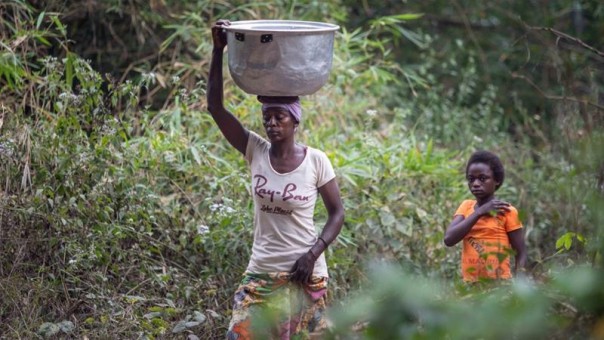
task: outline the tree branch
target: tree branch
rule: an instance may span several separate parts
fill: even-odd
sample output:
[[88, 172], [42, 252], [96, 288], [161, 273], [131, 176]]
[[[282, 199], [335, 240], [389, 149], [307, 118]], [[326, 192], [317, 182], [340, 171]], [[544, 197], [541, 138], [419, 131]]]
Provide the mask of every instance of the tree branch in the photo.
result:
[[604, 57], [604, 52], [602, 52], [579, 39], [571, 36], [565, 33], [559, 31], [555, 29], [547, 27], [537, 27], [527, 26], [529, 29], [534, 30], [539, 30], [551, 32], [560, 38], [563, 38], [574, 42], [578, 44], [586, 49], [591, 51], [601, 57]]
[[574, 97], [560, 96], [551, 95], [547, 94], [536, 85], [532, 80], [525, 76], [512, 71], [511, 77], [515, 79], [521, 79], [525, 81], [530, 85], [537, 90], [540, 95], [547, 99], [553, 100], [557, 100], [568, 101], [589, 105], [597, 108], [600, 110], [604, 110], [604, 106], [599, 105], [586, 100], [582, 100]]

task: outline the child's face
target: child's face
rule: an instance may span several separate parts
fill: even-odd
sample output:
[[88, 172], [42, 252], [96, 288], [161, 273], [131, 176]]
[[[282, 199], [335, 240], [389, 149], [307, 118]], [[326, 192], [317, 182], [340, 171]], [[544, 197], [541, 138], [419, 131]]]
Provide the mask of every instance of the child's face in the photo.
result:
[[493, 172], [489, 165], [484, 163], [473, 163], [468, 168], [466, 176], [469, 189], [478, 201], [490, 199], [494, 194], [499, 183], [494, 179]]

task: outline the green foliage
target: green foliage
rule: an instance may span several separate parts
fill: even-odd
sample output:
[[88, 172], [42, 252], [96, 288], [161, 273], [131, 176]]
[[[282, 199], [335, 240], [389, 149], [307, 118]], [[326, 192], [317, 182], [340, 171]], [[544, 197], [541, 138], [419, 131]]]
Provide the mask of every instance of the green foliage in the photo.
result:
[[[540, 285], [525, 279], [517, 279], [505, 284], [469, 285], [453, 290], [439, 282], [411, 275], [397, 266], [374, 263], [368, 271], [373, 279], [368, 286], [353, 295], [344, 307], [333, 308], [335, 328], [326, 338], [335, 339], [343, 337], [353, 339], [429, 339], [440, 338], [463, 339], [473, 338], [506, 339], [511, 337], [528, 338], [540, 338], [552, 335], [582, 338], [591, 336], [591, 329], [574, 325], [577, 315], [577, 307], [582, 310], [597, 311], [601, 312], [602, 302], [601, 274], [585, 268], [578, 268], [572, 271], [557, 272], [552, 283], [548, 285]], [[552, 318], [552, 310], [556, 311]]]
[[556, 242], [556, 249], [558, 249], [558, 252], [567, 251], [570, 249], [573, 243], [573, 238], [574, 238], [581, 243], [585, 243], [585, 239], [582, 234], [578, 234], [574, 232], [567, 232], [559, 238]]
[[[344, 308], [336, 310], [335, 329], [334, 336], [328, 338], [339, 338], [335, 335], [343, 335], [347, 338], [360, 339], [428, 339], [441, 338], [464, 339], [473, 338], [506, 339], [510, 337], [541, 337], [550, 332], [554, 325], [553, 320], [548, 318], [547, 311], [551, 305], [551, 301], [544, 292], [532, 283], [524, 281], [517, 281], [509, 285], [480, 289], [476, 287], [469, 287], [469, 292], [461, 299], [451, 290], [437, 282], [424, 279], [400, 271], [397, 267], [374, 264], [370, 273], [374, 279], [369, 287], [356, 294], [354, 299]], [[350, 332], [356, 324], [358, 331]], [[498, 319], [506, 322], [492, 322]]]

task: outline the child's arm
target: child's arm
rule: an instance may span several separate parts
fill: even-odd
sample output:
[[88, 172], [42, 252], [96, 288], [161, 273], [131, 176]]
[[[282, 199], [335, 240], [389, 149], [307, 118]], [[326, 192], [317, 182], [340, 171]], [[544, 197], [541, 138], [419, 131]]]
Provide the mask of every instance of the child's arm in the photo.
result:
[[445, 233], [444, 241], [445, 245], [449, 247], [453, 246], [463, 239], [469, 232], [474, 225], [482, 215], [479, 215], [476, 211], [467, 217], [469, 218], [465, 218], [461, 215], [456, 215], [453, 220], [448, 227]]
[[524, 269], [526, 264], [527, 259], [523, 228], [521, 228], [507, 233], [510, 243], [512, 247], [516, 253], [515, 258], [515, 262], [514, 275], [520, 270]]
[[493, 210], [502, 213], [509, 211], [509, 203], [495, 199], [493, 199], [478, 208], [466, 218], [460, 215], [456, 215], [446, 230], [444, 240], [445, 245], [450, 247], [453, 246], [459, 242], [468, 234], [479, 218], [490, 213]]

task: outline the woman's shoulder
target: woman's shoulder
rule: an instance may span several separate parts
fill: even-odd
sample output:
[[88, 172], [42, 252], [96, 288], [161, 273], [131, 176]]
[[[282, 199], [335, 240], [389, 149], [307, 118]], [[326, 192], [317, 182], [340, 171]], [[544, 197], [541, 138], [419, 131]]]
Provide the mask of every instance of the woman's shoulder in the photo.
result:
[[245, 157], [248, 162], [251, 162], [254, 157], [254, 155], [259, 154], [264, 152], [268, 152], [269, 146], [270, 148], [270, 143], [259, 135], [253, 131], [249, 131]]
[[333, 172], [333, 166], [330, 159], [325, 152], [319, 149], [310, 146], [304, 145], [307, 154], [306, 157], [307, 161], [316, 169], [332, 169], [331, 171]]
[[257, 133], [253, 131], [249, 131], [248, 143], [249, 143], [255, 146], [259, 146], [266, 147], [270, 146], [270, 142], [262, 137]]
[[268, 141], [262, 137], [257, 133], [251, 130], [249, 130], [249, 136], [248, 138], [264, 142], [268, 143]]
[[314, 160], [321, 159], [328, 159], [328, 158], [325, 152], [319, 149], [306, 145], [302, 144], [303, 147], [306, 148], [306, 151], [309, 157], [310, 158]]

